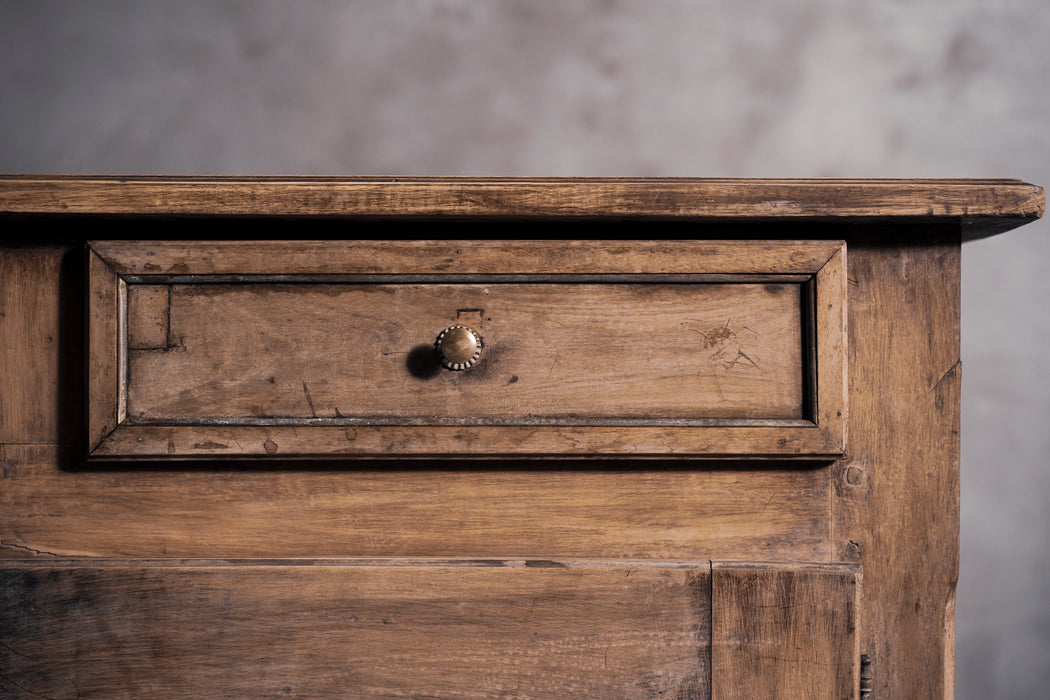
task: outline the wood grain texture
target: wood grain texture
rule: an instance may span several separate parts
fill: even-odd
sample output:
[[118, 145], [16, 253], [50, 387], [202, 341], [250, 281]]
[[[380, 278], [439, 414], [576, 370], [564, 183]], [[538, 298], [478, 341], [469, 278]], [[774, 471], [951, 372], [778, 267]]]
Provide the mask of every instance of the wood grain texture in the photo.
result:
[[688, 568], [626, 562], [616, 565], [519, 561], [452, 565], [394, 562], [389, 565], [298, 566], [196, 566], [88, 565], [77, 567], [0, 567], [0, 624], [1, 694], [7, 697], [90, 698], [280, 697], [299, 698], [490, 697], [700, 698], [708, 686], [710, 573], [707, 561]]
[[764, 275], [814, 275], [841, 247], [842, 241], [661, 241], [544, 240], [390, 241], [148, 241], [97, 241], [90, 241], [90, 247], [121, 275], [160, 279], [193, 275], [335, 275], [346, 276], [383, 274], [404, 275], [605, 275], [682, 274], [705, 275], [749, 274]]
[[882, 241], [855, 241], [849, 251], [851, 367], [850, 458], [838, 464], [834, 505], [834, 534], [837, 559], [859, 563], [864, 567], [864, 617], [862, 651], [871, 656], [874, 670], [872, 698], [951, 698], [954, 693], [952, 681], [953, 613], [959, 562], [959, 406], [961, 375], [959, 356], [959, 296], [960, 248], [957, 230], [930, 230], [900, 234], [909, 242], [890, 246]]
[[60, 292], [58, 283], [64, 251], [60, 248], [0, 249], [0, 443], [55, 442], [58, 437], [59, 425], [57, 405], [58, 393], [60, 333]]
[[[143, 424], [220, 421], [226, 425], [252, 424], [254, 419], [274, 419], [289, 425], [319, 418], [373, 424], [607, 424], [608, 419], [635, 419], [654, 424], [701, 419], [802, 419], [803, 374], [799, 284], [760, 284], [640, 284], [356, 285], [204, 284], [171, 286], [170, 333], [178, 346], [169, 349], [161, 325], [158, 349], [132, 350], [129, 362], [128, 421]], [[456, 309], [482, 309], [466, 321], [483, 335], [484, 349], [476, 367], [460, 372], [442, 370], [432, 349], [440, 329], [459, 322]]]
[[404, 216], [632, 217], [753, 220], [760, 219], [855, 219], [867, 217], [892, 218], [951, 219], [966, 226], [974, 237], [1011, 228], [1041, 216], [1046, 205], [1042, 188], [1016, 180], [760, 180], [680, 178], [440, 178], [103, 177], [13, 176], [0, 177], [0, 213], [70, 214], [75, 213], [214, 215]]
[[139, 285], [127, 285], [128, 326], [127, 335], [127, 346], [129, 350], [162, 349], [169, 347], [169, 314], [170, 306], [168, 285]]
[[658, 464], [606, 468], [590, 462], [521, 462], [517, 468], [501, 463], [432, 462], [411, 469], [405, 465], [333, 464], [323, 469], [285, 462], [273, 466], [211, 462], [187, 468], [174, 464], [118, 470], [70, 469], [55, 446], [0, 446], [0, 557], [39, 556], [168, 557], [501, 557], [674, 558], [742, 557], [761, 560], [826, 560], [829, 556], [829, 468], [765, 463], [752, 470], [733, 464], [681, 468]]
[[712, 567], [712, 700], [749, 700], [789, 698], [852, 700], [858, 697], [860, 652], [858, 647], [859, 571], [829, 566], [772, 567], [734, 563], [714, 563]]

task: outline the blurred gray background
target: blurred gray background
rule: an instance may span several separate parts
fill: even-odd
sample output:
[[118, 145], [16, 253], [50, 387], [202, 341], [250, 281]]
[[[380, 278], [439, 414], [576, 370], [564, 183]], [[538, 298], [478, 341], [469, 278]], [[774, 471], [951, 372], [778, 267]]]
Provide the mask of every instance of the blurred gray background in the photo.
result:
[[[0, 173], [698, 176], [1015, 177], [1050, 186], [1050, 7], [1045, 0], [706, 2], [587, 0], [462, 0], [163, 2], [101, 0], [78, 2], [0, 0]], [[963, 247], [963, 296], [962, 569], [957, 608], [957, 697], [966, 700], [1046, 698], [1050, 668], [1050, 402], [1046, 356], [1050, 341], [1050, 220]]]

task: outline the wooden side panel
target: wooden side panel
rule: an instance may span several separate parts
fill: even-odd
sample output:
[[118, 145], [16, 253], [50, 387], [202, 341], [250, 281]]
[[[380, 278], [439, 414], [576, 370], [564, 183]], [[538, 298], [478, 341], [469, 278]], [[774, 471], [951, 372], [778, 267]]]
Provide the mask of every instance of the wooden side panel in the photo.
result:
[[959, 404], [962, 379], [960, 360], [960, 247], [958, 230], [902, 231], [903, 243], [859, 242], [850, 247], [851, 414], [849, 459], [836, 466], [834, 513], [835, 558], [864, 565], [865, 611], [862, 650], [872, 658], [872, 698], [952, 698], [955, 590], [959, 564]]
[[736, 464], [682, 468], [661, 465], [608, 468], [589, 463], [526, 462], [515, 468], [503, 464], [426, 463], [418, 467], [334, 464], [322, 469], [292, 463], [277, 467], [223, 463], [109, 470], [70, 470], [59, 463], [57, 449], [45, 446], [0, 446], [0, 556], [51, 555], [76, 556], [283, 557], [394, 556], [675, 558], [742, 557], [761, 560], [823, 560], [829, 555], [829, 468], [769, 465], [751, 471]]
[[817, 700], [844, 700], [857, 698], [859, 683], [858, 613], [859, 593], [859, 572], [838, 567], [805, 566], [773, 568], [767, 566], [715, 563], [712, 570], [712, 700], [802, 698]]
[[57, 248], [16, 249], [0, 249], [0, 443], [52, 442], [57, 440], [59, 428], [57, 404], [58, 396], [60, 329], [60, 306], [58, 281], [64, 251]]
[[0, 566], [0, 589], [5, 593], [0, 614], [0, 693], [6, 697], [105, 698], [234, 697], [347, 698], [438, 697], [477, 698], [700, 698], [708, 694], [710, 572], [706, 561], [691, 567], [623, 563], [614, 565], [516, 561], [473, 565], [414, 564], [309, 566], [91, 566]]

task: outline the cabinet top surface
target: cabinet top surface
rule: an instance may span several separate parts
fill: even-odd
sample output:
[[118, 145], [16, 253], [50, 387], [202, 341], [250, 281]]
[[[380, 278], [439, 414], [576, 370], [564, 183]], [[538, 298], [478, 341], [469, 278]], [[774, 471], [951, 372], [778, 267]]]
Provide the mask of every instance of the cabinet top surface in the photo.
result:
[[1046, 204], [1043, 188], [1014, 179], [739, 179], [717, 178], [483, 178], [461, 177], [245, 177], [0, 175], [0, 215], [71, 215], [370, 217], [476, 217], [574, 219], [635, 219], [734, 221], [804, 220], [839, 221], [890, 220], [954, 222], [960, 224], [965, 238], [976, 238], [1008, 230], [1041, 217]]

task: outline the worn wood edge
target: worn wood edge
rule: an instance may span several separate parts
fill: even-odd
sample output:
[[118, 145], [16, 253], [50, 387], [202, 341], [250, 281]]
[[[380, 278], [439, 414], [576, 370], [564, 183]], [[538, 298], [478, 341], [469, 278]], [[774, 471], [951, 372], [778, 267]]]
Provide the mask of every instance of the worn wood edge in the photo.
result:
[[861, 564], [850, 562], [787, 562], [752, 560], [736, 560], [723, 558], [711, 561], [712, 568], [720, 570], [763, 571], [796, 571], [810, 573], [851, 573], [861, 576], [863, 571]]
[[121, 424], [89, 454], [89, 459], [108, 460], [135, 459], [257, 458], [266, 459], [355, 459], [455, 457], [470, 458], [564, 458], [597, 457], [630, 459], [680, 457], [789, 458], [835, 459], [841, 457], [841, 444], [820, 427], [802, 428], [734, 428], [702, 427], [698, 428], [481, 426], [357, 426], [353, 428], [322, 426], [309, 427], [261, 426], [214, 427], [192, 426], [146, 426]]
[[73, 213], [211, 215], [400, 216], [654, 217], [700, 219], [942, 217], [964, 220], [979, 227], [983, 219], [1000, 226], [1020, 225], [1043, 215], [1046, 200], [1042, 188], [1014, 179], [730, 179], [708, 178], [414, 178], [408, 177], [344, 178], [266, 177], [185, 177], [11, 175], [0, 177], [0, 213]]
[[[844, 243], [840, 241], [795, 240], [754, 242], [742, 241], [609, 241], [605, 240], [427, 241], [216, 241], [187, 243], [183, 241], [96, 241], [89, 241], [90, 247], [122, 276], [162, 276], [267, 275], [371, 275], [389, 273], [404, 275], [506, 275], [510, 278], [526, 275], [582, 275], [708, 274], [813, 275]], [[513, 260], [514, 272], [508, 272], [508, 260]]]

